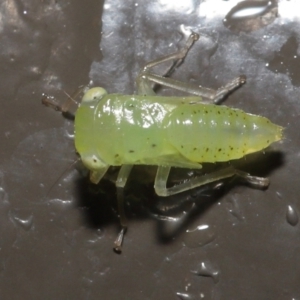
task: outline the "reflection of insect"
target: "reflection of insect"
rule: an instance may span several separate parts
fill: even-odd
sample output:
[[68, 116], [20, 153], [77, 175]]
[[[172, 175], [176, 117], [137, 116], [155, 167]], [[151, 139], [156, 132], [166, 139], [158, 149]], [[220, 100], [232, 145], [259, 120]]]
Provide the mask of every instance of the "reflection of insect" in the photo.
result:
[[[211, 182], [236, 175], [259, 187], [268, 186], [268, 179], [251, 176], [230, 166], [206, 175], [194, 178], [172, 187], [166, 187], [169, 174], [171, 167], [201, 169], [201, 163], [210, 162], [223, 162], [241, 158], [247, 154], [262, 150], [272, 143], [282, 138], [282, 127], [273, 124], [266, 118], [246, 113], [240, 110], [217, 105], [224, 96], [245, 82], [245, 77], [241, 76], [215, 91], [151, 73], [149, 69], [155, 66], [168, 61], [175, 61], [169, 73], [183, 61], [193, 43], [200, 37], [193, 32], [188, 39], [184, 48], [175, 53], [153, 61], [145, 65], [137, 78], [138, 95], [131, 95], [109, 94], [102, 88], [97, 87], [89, 89], [83, 96], [82, 102], [75, 115], [75, 146], [85, 167], [90, 170], [90, 180], [95, 184], [99, 182], [110, 166], [121, 166], [116, 183], [120, 217], [122, 230], [115, 244], [119, 252], [127, 225], [123, 209], [123, 189], [133, 165], [137, 164], [158, 166], [154, 187], [157, 194], [161, 196], [167, 196], [182, 192]], [[151, 86], [151, 82], [195, 95], [191, 97], [165, 97], [156, 95]], [[45, 100], [46, 104], [51, 104], [49, 100]]]

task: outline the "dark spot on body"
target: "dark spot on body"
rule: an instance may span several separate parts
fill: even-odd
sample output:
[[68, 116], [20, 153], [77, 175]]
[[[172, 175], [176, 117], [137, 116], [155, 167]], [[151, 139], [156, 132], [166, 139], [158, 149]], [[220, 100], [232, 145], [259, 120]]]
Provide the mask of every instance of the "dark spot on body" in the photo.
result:
[[129, 150], [129, 153], [134, 153], [134, 150]]
[[151, 145], [153, 148], [157, 146], [156, 144], [153, 144]]
[[119, 154], [115, 154], [115, 158], [119, 157]]
[[206, 148], [206, 152], [208, 152], [209, 148]]
[[223, 149], [221, 148], [219, 148], [218, 151], [219, 152]]
[[183, 144], [182, 146], [181, 144], [181, 148], [184, 148]]

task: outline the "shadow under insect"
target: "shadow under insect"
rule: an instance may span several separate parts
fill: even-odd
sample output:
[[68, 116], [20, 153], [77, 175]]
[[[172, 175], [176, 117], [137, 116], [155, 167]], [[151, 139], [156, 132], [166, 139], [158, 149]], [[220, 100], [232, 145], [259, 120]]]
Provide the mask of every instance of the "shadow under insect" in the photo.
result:
[[[158, 242], [163, 244], [172, 243], [173, 239], [183, 233], [195, 219], [201, 219], [201, 216], [217, 202], [221, 201], [236, 185], [244, 185], [246, 194], [249, 183], [242, 180], [238, 177], [233, 177], [225, 179], [191, 190], [167, 197], [160, 197], [156, 195], [153, 186], [153, 181], [157, 167], [149, 166], [135, 166], [132, 172], [124, 191], [124, 210], [128, 220], [139, 220], [152, 219], [156, 220], [156, 234]], [[77, 192], [79, 196], [79, 207], [84, 208], [85, 219], [88, 225], [93, 228], [97, 228], [111, 224], [118, 224], [119, 220], [117, 202], [117, 193], [114, 181], [116, 180], [119, 168], [112, 168], [98, 185], [91, 184], [87, 178], [79, 178], [77, 184]], [[234, 167], [259, 176], [267, 177], [284, 163], [284, 157], [282, 152], [268, 151], [255, 153], [247, 156], [242, 159], [230, 162]], [[174, 185], [179, 184], [193, 177], [198, 176], [215, 171], [229, 164], [230, 163], [218, 163], [214, 164], [204, 164], [202, 170], [194, 170], [174, 168], [170, 176], [169, 184]]]

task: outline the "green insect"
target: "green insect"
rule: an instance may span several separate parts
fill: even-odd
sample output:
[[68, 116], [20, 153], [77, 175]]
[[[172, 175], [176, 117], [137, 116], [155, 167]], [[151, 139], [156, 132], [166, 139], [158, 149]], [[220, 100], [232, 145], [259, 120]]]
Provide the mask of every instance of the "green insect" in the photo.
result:
[[[160, 76], [150, 72], [151, 68], [165, 62], [174, 61], [169, 73], [181, 64], [193, 44], [200, 36], [192, 32], [181, 51], [153, 61], [145, 65], [137, 78], [138, 94], [134, 95], [108, 94], [103, 88], [98, 87], [87, 90], [75, 115], [75, 147], [84, 165], [90, 172], [90, 181], [97, 184], [105, 174], [110, 166], [121, 166], [116, 182], [120, 217], [122, 229], [115, 243], [115, 249], [121, 252], [121, 246], [127, 226], [127, 222], [123, 208], [123, 190], [133, 165], [158, 165], [154, 188], [158, 196], [168, 196], [192, 189], [205, 184], [233, 176], [238, 176], [259, 187], [267, 186], [269, 182], [267, 178], [256, 177], [235, 169], [231, 166], [200, 177], [196, 177], [172, 187], [167, 187], [168, 176], [172, 167], [192, 169], [201, 169], [201, 163], [225, 162], [239, 159], [250, 153], [259, 151], [267, 147], [272, 143], [281, 139], [283, 128], [272, 123], [265, 117], [249, 114], [241, 110], [218, 105], [224, 96], [245, 82], [245, 76], [240, 76], [217, 90], [213, 90], [178, 81], [164, 76]], [[167, 86], [194, 95], [187, 97], [168, 97], [155, 95], [152, 84]]]

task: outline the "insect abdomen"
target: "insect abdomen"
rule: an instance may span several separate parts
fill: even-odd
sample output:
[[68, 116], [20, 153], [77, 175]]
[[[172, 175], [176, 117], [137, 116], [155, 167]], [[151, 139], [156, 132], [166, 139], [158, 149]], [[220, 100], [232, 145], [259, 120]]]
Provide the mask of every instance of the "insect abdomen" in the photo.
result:
[[168, 137], [170, 142], [180, 153], [191, 161], [200, 162], [221, 162], [240, 158], [247, 154], [262, 150], [274, 142], [282, 139], [282, 127], [272, 123], [266, 118], [259, 116], [248, 114], [241, 110], [228, 108], [230, 107], [204, 104], [199, 104], [195, 105], [181, 105], [170, 113], [168, 121]]

